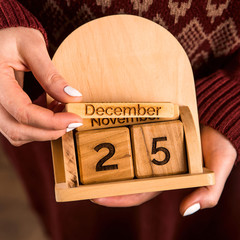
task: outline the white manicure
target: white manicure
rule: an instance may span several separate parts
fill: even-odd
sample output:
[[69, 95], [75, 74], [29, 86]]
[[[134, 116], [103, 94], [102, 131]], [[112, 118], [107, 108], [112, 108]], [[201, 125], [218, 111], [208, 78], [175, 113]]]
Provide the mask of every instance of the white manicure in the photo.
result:
[[200, 205], [201, 204], [197, 203], [191, 206], [184, 212], [183, 216], [187, 216], [192, 214], [198, 211], [199, 209], [200, 211]]
[[70, 86], [67, 86], [64, 88], [64, 92], [71, 96], [75, 97], [79, 97], [83, 95], [79, 92], [79, 91], [74, 88]]
[[66, 132], [69, 132], [73, 130], [78, 127], [82, 126], [84, 124], [80, 123], [73, 123], [69, 124], [66, 130]]
[[68, 128], [67, 127], [66, 132], [69, 132], [75, 129], [73, 128]]

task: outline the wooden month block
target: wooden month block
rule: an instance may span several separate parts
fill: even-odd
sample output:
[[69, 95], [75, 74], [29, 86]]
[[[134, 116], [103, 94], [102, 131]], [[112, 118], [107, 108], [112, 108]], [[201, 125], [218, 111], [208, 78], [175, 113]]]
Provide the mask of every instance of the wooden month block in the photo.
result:
[[64, 164], [65, 182], [68, 187], [75, 187], [79, 185], [78, 174], [77, 167], [77, 163], [75, 153], [75, 148], [74, 143], [73, 132], [71, 131], [66, 133], [62, 137], [63, 158]]
[[165, 103], [70, 103], [66, 104], [66, 111], [74, 113], [79, 115], [83, 118], [115, 118], [136, 117], [150, 117], [169, 118], [173, 118], [175, 114], [175, 106], [173, 103], [169, 103], [163, 102]]
[[187, 168], [184, 139], [183, 128], [181, 121], [171, 121], [167, 122], [155, 123], [150, 124], [136, 125], [131, 128], [131, 134], [132, 140], [133, 152], [135, 171], [136, 177], [141, 178], [155, 176], [161, 176], [168, 175], [185, 173], [187, 172]]
[[123, 128], [118, 128], [102, 130], [79, 132], [76, 133], [76, 138], [79, 161], [80, 178], [82, 183], [86, 184], [119, 180], [124, 180], [133, 178], [134, 174], [131, 150], [130, 136], [128, 127], [121, 127]]
[[[150, 123], [164, 121], [175, 120], [179, 119], [179, 106], [176, 104], [164, 103], [165, 107], [170, 105], [171, 111], [173, 111], [173, 116], [172, 113], [167, 117], [166, 116], [152, 117], [145, 117], [147, 116], [139, 117], [122, 117], [114, 118], [110, 117], [94, 118], [95, 117], [89, 118], [83, 118], [83, 125], [76, 130], [78, 131], [82, 131], [114, 127], [119, 127], [132, 125], [144, 123]], [[127, 110], [131, 110], [131, 113], [139, 110], [139, 113], [143, 113], [144, 111], [143, 109], [135, 108], [133, 107], [133, 103], [119, 103], [104, 103], [104, 105], [100, 105], [100, 103], [93, 103], [95, 110], [100, 107], [95, 107], [98, 105], [103, 108], [107, 104], [110, 109], [114, 106], [116, 110], [121, 110], [117, 108], [122, 108], [122, 113]], [[78, 114], [82, 117], [87, 113], [81, 111], [81, 106], [85, 106], [85, 110], [88, 103], [71, 103], [66, 105], [66, 111], [72, 112]], [[157, 107], [161, 107], [161, 102], [160, 104], [156, 103], [152, 103], [152, 105], [147, 108], [146, 112], [150, 113], [153, 106]], [[106, 106], [105, 111], [111, 114]], [[146, 102], [144, 105], [146, 106]], [[92, 108], [88, 108], [88, 110], [90, 109]], [[150, 103], [147, 104], [150, 105]], [[134, 104], [137, 105], [139, 104]], [[112, 109], [114, 112], [113, 108]], [[172, 108], [173, 105], [173, 109]]]

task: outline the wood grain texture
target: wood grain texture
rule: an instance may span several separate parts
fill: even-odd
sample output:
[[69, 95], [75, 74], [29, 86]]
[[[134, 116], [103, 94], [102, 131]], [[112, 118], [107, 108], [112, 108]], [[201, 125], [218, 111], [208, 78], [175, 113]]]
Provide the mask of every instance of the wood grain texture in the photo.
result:
[[193, 118], [189, 108], [186, 106], [181, 106], [180, 109], [180, 115], [184, 128], [186, 143], [186, 147], [188, 163], [189, 173], [202, 173], [203, 171], [203, 164], [201, 146], [198, 142], [197, 131], [195, 127]]
[[165, 121], [175, 120], [179, 119], [179, 106], [175, 104], [174, 105], [174, 113], [173, 117], [169, 118], [158, 117], [156, 118], [152, 117], [150, 118], [146, 117], [132, 118], [96, 118], [86, 119], [88, 118], [83, 119], [83, 124], [81, 127], [77, 128], [77, 131], [81, 131], [98, 129], [114, 127], [127, 126], [132, 125], [145, 123], [149, 123]]
[[73, 132], [71, 131], [72, 132], [67, 132], [62, 138], [63, 157], [65, 174], [65, 181], [68, 187], [75, 187], [79, 185], [78, 175], [77, 164], [75, 153], [75, 148], [74, 143]]
[[174, 117], [174, 110], [175, 106], [171, 103], [70, 103], [66, 105], [66, 111], [79, 115], [83, 118], [117, 118], [148, 117], [153, 117], [170, 118], [170, 119]]
[[69, 201], [73, 201], [86, 199], [103, 197], [116, 196], [146, 192], [163, 191], [168, 190], [197, 187], [206, 186], [215, 184], [214, 173], [206, 169], [204, 169], [203, 173], [199, 174], [189, 174], [173, 175], [161, 177], [148, 178], [144, 179], [135, 179], [116, 182], [103, 183], [87, 185], [82, 185], [78, 187], [74, 188], [68, 188], [63, 184], [56, 184], [55, 190], [56, 192], [56, 199], [58, 202]]
[[185, 105], [189, 107], [193, 115], [195, 125], [198, 130], [198, 120], [195, 90], [193, 76], [191, 66], [188, 57], [179, 43], [169, 32], [159, 25], [146, 19], [140, 17], [128, 15], [115, 15], [101, 18], [84, 25], [77, 29], [65, 39], [58, 49], [53, 58], [53, 62], [60, 73], [68, 82], [72, 86], [79, 90], [83, 95], [83, 102], [147, 102], [169, 102], [180, 105]]
[[111, 129], [80, 132], [76, 133], [76, 138], [78, 153], [80, 176], [81, 182], [85, 184], [103, 182], [121, 180], [126, 179], [130, 179], [134, 177], [132, 156], [131, 149], [130, 137], [128, 128], [122, 127], [124, 128], [115, 128]]
[[[65, 39], [54, 56], [53, 62], [60, 73], [68, 82], [72, 86], [79, 90], [83, 95], [83, 102], [152, 102], [171, 102], [180, 106], [188, 106], [192, 115], [197, 137], [195, 143], [201, 150], [196, 99], [193, 76], [190, 63], [184, 50], [173, 36], [166, 30], [157, 24], [141, 17], [126, 15], [118, 15], [101, 18], [84, 25], [77, 29]], [[99, 184], [66, 189], [65, 176], [63, 166], [62, 147], [58, 140], [52, 143], [53, 159], [55, 172], [56, 188], [56, 195], [59, 201], [65, 201], [105, 196], [109, 196], [170, 189], [208, 185], [214, 183], [213, 173], [207, 172], [200, 174], [182, 174], [181, 178], [167, 176], [156, 179], [143, 179], [122, 181], [118, 183], [109, 183]], [[195, 164], [196, 159], [190, 155], [191, 163]], [[48, 96], [48, 104], [52, 99]], [[202, 157], [200, 152], [198, 159]], [[152, 186], [152, 182], [157, 183]]]
[[62, 138], [60, 138], [54, 141], [51, 141], [51, 146], [53, 165], [54, 175], [55, 183], [65, 183], [66, 181], [64, 166], [63, 154], [62, 143]]
[[170, 122], [155, 123], [151, 124], [137, 125], [131, 127], [131, 136], [132, 142], [134, 163], [135, 169], [135, 175], [139, 178], [177, 174], [183, 173], [187, 173], [187, 165], [185, 153], [185, 147], [182, 122], [178, 121], [168, 121]]

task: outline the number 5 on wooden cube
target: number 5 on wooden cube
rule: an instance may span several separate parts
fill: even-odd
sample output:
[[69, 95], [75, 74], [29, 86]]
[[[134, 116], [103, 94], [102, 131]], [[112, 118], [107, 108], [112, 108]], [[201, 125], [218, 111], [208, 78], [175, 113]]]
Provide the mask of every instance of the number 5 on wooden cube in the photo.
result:
[[139, 178], [155, 176], [161, 176], [174, 174], [178, 174], [187, 172], [187, 167], [185, 153], [184, 139], [183, 130], [183, 124], [179, 121], [168, 121], [170, 122], [165, 122], [149, 124], [138, 125], [131, 127], [131, 133], [133, 149], [135, 172], [136, 176]]
[[76, 133], [76, 138], [78, 153], [79, 162], [80, 178], [82, 183], [85, 184], [118, 180], [130, 179], [134, 177], [131, 149], [130, 136], [128, 128], [125, 127], [121, 128], [116, 128], [112, 129], [100, 130], [81, 132]]

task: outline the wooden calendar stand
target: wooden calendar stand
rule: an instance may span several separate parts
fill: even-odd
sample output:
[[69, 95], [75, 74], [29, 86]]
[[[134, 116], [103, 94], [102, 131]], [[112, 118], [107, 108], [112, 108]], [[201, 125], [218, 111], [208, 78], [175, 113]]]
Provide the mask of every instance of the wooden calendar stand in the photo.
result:
[[[186, 173], [156, 177], [149, 177], [136, 179], [122, 180], [88, 184], [84, 185], [79, 182], [77, 163], [77, 152], [72, 131], [66, 134], [62, 138], [52, 142], [52, 151], [54, 170], [56, 199], [61, 202], [138, 193], [205, 186], [214, 184], [214, 173], [203, 167], [198, 119], [194, 81], [191, 66], [184, 50], [175, 38], [166, 30], [157, 24], [143, 18], [129, 15], [116, 15], [102, 18], [92, 21], [80, 27], [67, 37], [54, 55], [53, 62], [62, 76], [68, 81], [69, 85], [79, 90], [83, 95], [83, 103], [174, 103], [175, 110], [179, 108], [179, 113], [171, 117], [160, 117], [159, 121], [170, 121], [178, 119], [182, 122], [185, 136], [187, 167]], [[84, 119], [83, 124], [79, 131], [86, 130], [90, 119]], [[48, 104], [52, 99], [48, 95]]]

